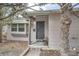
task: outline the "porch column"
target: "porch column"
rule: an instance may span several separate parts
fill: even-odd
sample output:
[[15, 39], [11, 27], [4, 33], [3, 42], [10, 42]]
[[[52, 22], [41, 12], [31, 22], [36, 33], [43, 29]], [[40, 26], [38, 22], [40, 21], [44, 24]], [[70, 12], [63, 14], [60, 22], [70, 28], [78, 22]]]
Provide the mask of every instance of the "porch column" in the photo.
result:
[[30, 20], [29, 18], [29, 44], [31, 45], [32, 44], [31, 39], [31, 24], [35, 19], [35, 17], [33, 16], [29, 16]]
[[31, 46], [31, 19], [29, 19], [29, 43]]

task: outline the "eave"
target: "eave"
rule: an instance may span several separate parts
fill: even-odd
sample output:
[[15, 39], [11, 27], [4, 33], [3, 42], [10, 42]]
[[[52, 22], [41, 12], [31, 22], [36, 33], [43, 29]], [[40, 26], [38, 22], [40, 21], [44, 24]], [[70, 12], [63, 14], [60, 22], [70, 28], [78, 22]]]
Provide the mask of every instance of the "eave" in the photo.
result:
[[[27, 15], [29, 16], [40, 15], [44, 15], [57, 14], [61, 14], [59, 9], [55, 9], [57, 10], [53, 10], [41, 11], [36, 11], [28, 12], [27, 10]], [[79, 8], [75, 8], [74, 7], [73, 12], [79, 12]]]

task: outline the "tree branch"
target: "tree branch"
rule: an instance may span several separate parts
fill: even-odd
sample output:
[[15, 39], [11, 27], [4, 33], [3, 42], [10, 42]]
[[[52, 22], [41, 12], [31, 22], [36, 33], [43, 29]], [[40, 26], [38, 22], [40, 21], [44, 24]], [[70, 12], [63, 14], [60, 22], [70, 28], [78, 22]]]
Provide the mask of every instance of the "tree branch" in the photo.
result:
[[29, 7], [29, 9], [36, 11], [39, 11], [32, 8]]
[[21, 3], [0, 3], [0, 6], [7, 7], [19, 6], [23, 4]]
[[78, 16], [75, 12], [71, 13], [78, 18], [79, 18], [79, 14]]
[[[5, 17], [0, 18], [0, 20], [6, 19], [10, 17], [15, 15], [17, 12], [27, 9], [32, 8], [30, 7], [40, 6], [41, 4], [35, 5], [37, 4], [30, 6], [23, 9], [17, 10], [14, 12]], [[0, 5], [2, 5], [1, 3]], [[42, 5], [43, 5], [44, 4], [42, 4]], [[5, 4], [5, 6], [6, 6], [6, 5]], [[9, 5], [8, 4], [8, 6], [9, 6]]]
[[61, 3], [56, 3], [61, 7], [62, 7]]
[[77, 6], [78, 4], [79, 6], [79, 3], [76, 4], [71, 6], [73, 7]]
[[62, 9], [66, 6], [70, 4], [67, 3], [65, 4], [60, 8]]
[[0, 20], [6, 19], [12, 16], [13, 16], [18, 12], [23, 10], [25, 9], [22, 9], [18, 10], [12, 13], [5, 17], [0, 18]]
[[76, 4], [71, 6], [69, 9], [71, 9], [76, 6], [79, 5], [79, 3]]

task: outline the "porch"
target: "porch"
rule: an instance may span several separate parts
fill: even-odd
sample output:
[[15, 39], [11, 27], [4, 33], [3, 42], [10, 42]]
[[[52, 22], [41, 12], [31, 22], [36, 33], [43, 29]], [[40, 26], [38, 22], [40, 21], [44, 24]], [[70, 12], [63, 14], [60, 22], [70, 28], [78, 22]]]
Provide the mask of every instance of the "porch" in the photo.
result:
[[34, 42], [36, 43], [31, 43], [33, 44], [29, 45], [29, 47], [34, 48], [43, 48], [43, 47], [47, 48], [49, 46], [44, 42]]
[[37, 48], [44, 47], [48, 47], [48, 35], [49, 37], [48, 32], [48, 15], [37, 15], [35, 18], [31, 17], [30, 20], [29, 33], [29, 46], [32, 47], [39, 47]]

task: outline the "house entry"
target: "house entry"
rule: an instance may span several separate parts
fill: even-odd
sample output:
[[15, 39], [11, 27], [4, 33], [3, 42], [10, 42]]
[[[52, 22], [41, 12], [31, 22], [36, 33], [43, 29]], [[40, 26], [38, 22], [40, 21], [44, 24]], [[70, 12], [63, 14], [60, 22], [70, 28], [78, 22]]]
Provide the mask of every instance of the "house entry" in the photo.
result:
[[36, 24], [36, 37], [37, 41], [43, 41], [45, 35], [44, 31], [45, 33], [45, 21], [37, 21]]

